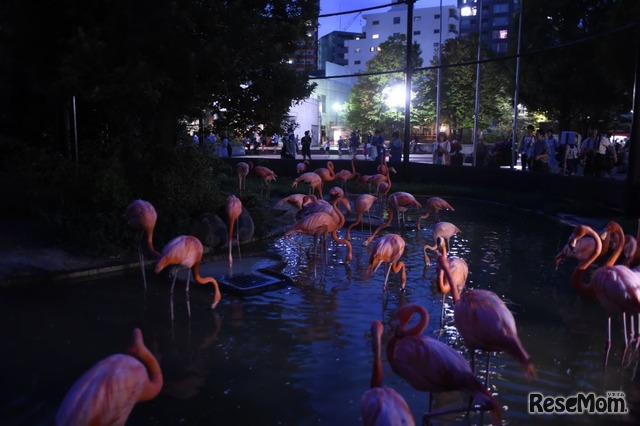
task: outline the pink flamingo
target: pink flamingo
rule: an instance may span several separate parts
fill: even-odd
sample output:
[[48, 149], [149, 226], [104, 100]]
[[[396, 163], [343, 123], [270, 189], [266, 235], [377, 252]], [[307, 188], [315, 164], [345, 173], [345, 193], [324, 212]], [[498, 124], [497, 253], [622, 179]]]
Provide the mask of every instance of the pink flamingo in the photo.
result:
[[[153, 205], [148, 201], [137, 199], [128, 205], [125, 211], [124, 216], [129, 226], [136, 230], [141, 231], [141, 236], [146, 235], [146, 249], [156, 258], [160, 258], [160, 253], [155, 250], [153, 243], [153, 234], [157, 219], [157, 213]], [[143, 278], [144, 289], [147, 289], [144, 254], [141, 244], [138, 249], [139, 260]]]
[[379, 231], [389, 226], [392, 220], [393, 220], [394, 212], [398, 212], [398, 221], [400, 224], [400, 217], [402, 217], [404, 223], [404, 214], [408, 207], [413, 206], [420, 208], [422, 207], [412, 194], [405, 192], [396, 192], [389, 196], [387, 202], [389, 210], [389, 215], [387, 221], [381, 224], [367, 240], [366, 240], [364, 245], [368, 245], [373, 239]]
[[423, 248], [424, 260], [427, 265], [431, 262], [427, 254], [427, 250], [437, 251], [438, 247], [438, 238], [442, 238], [446, 241], [447, 247], [450, 247], [450, 238], [460, 232], [459, 228], [453, 224], [449, 222], [437, 222], [433, 227], [432, 236], [435, 244], [433, 245], [426, 244]]
[[389, 171], [390, 173], [386, 176], [386, 180], [378, 183], [376, 188], [377, 196], [380, 202], [384, 200], [391, 188], [392, 183], [391, 178], [391, 173], [397, 174], [395, 168], [389, 166]]
[[352, 223], [347, 229], [346, 239], [351, 241], [350, 233], [351, 229], [358, 224], [362, 223], [362, 217], [364, 212], [367, 212], [369, 219], [369, 227], [371, 233], [371, 225], [370, 210], [373, 205], [378, 198], [374, 196], [369, 194], [361, 194], [355, 201], [355, 209], [357, 217], [355, 222]]
[[338, 236], [338, 230], [345, 224], [345, 218], [337, 204], [342, 204], [350, 212], [350, 204], [346, 198], [337, 198], [332, 205], [334, 214], [330, 214], [325, 212], [317, 212], [304, 217], [294, 224], [292, 228], [284, 234], [287, 236], [299, 232], [314, 236], [314, 254], [317, 244], [317, 237], [326, 237], [327, 234], [331, 233], [333, 238], [337, 243], [346, 245], [348, 251], [345, 259], [346, 263], [352, 260], [352, 245], [348, 240], [342, 239]]
[[[160, 259], [155, 268], [155, 272], [160, 273], [167, 265], [176, 265], [176, 270], [174, 276], [170, 292], [171, 300], [171, 307], [173, 307], [173, 293], [178, 272], [177, 267], [190, 268], [193, 272], [195, 281], [202, 285], [210, 283], [214, 286], [214, 295], [211, 309], [215, 309], [221, 298], [218, 282], [212, 277], [204, 277], [200, 276], [199, 269], [203, 254], [203, 246], [199, 239], [193, 236], [187, 236], [183, 235], [174, 238], [163, 248]], [[188, 274], [186, 286], [186, 293], [188, 298], [190, 277]]]
[[307, 196], [306, 194], [302, 194], [296, 193], [298, 194], [293, 194], [282, 199], [275, 205], [278, 206], [288, 203], [295, 207], [300, 211], [303, 207], [305, 199]]
[[355, 165], [355, 156], [351, 158], [352, 171], [347, 170], [343, 169], [339, 171], [335, 174], [335, 179], [341, 181], [341, 186], [347, 193], [347, 181], [351, 180], [356, 179], [361, 175], [356, 172]]
[[[461, 391], [468, 393], [479, 403], [482, 410], [491, 410], [494, 425], [501, 425], [501, 414], [497, 402], [477, 378], [464, 358], [457, 351], [445, 344], [435, 339], [422, 335], [428, 324], [429, 316], [425, 308], [416, 304], [409, 304], [400, 308], [397, 314], [398, 322], [394, 335], [387, 344], [387, 359], [393, 371], [409, 383], [415, 389], [428, 392]], [[468, 411], [464, 408], [428, 413], [427, 418], [450, 413]], [[416, 313], [419, 317], [418, 321], [413, 327], [407, 327], [412, 318]]]
[[245, 192], [246, 188], [246, 177], [249, 173], [251, 169], [252, 163], [240, 162], [235, 165], [235, 170], [238, 177], [238, 189], [241, 194]]
[[417, 221], [417, 229], [420, 230], [420, 224], [423, 219], [426, 220], [429, 216], [431, 212], [435, 212], [436, 221], [439, 221], [439, 210], [449, 210], [454, 211], [454, 209], [448, 202], [443, 199], [439, 197], [432, 197], [427, 200], [426, 205], [426, 210], [425, 214], [419, 217]]
[[334, 165], [332, 161], [327, 161], [327, 167], [325, 168], [319, 168], [313, 171], [315, 173], [320, 176], [323, 182], [329, 182], [335, 180], [335, 178]]
[[[238, 221], [243, 209], [241, 200], [234, 195], [230, 195], [226, 201], [226, 212], [228, 220], [228, 260], [229, 266], [233, 265], [232, 251], [233, 233], [234, 227]], [[238, 225], [237, 234], [237, 240], [238, 256], [240, 257], [239, 227]]]
[[60, 426], [91, 425], [124, 425], [136, 403], [154, 399], [161, 391], [163, 384], [163, 377], [158, 361], [144, 344], [141, 330], [137, 328], [133, 332], [133, 342], [126, 354], [114, 354], [98, 362], [81, 376], [74, 384], [64, 398], [55, 416], [55, 425]]
[[[587, 268], [598, 258], [602, 249], [600, 237], [593, 229], [585, 225], [578, 225], [574, 230], [569, 241], [570, 246], [575, 246], [580, 239], [587, 235], [591, 236], [595, 242], [595, 248], [591, 256], [579, 264], [572, 275], [572, 284], [579, 293], [585, 296], [597, 299], [609, 314], [607, 324], [607, 341], [605, 347], [605, 367], [607, 366], [611, 343], [611, 313], [623, 313], [625, 348], [622, 359], [623, 363], [629, 344], [627, 336], [626, 314], [640, 314], [640, 271], [631, 269], [624, 265], [614, 265], [623, 250], [622, 244], [618, 244], [615, 250], [602, 267], [598, 268], [593, 274], [588, 284], [582, 281], [582, 277]], [[611, 221], [607, 225], [605, 232], [618, 234], [618, 241], [622, 241], [624, 234], [620, 226], [615, 222]]]
[[367, 275], [377, 270], [382, 262], [389, 264], [383, 286], [383, 290], [387, 290], [387, 284], [391, 269], [395, 273], [402, 272], [401, 277], [402, 290], [405, 290], [406, 278], [406, 270], [404, 262], [399, 260], [404, 252], [406, 244], [404, 239], [400, 236], [396, 234], [387, 234], [376, 241], [372, 249], [367, 270]]
[[335, 187], [330, 188], [329, 193], [329, 197], [331, 200], [335, 200], [337, 198], [344, 197], [345, 194], [344, 193], [343, 189], [337, 186], [333, 186]]
[[299, 175], [305, 172], [310, 164], [308, 160], [304, 160], [303, 162], [299, 163], [297, 163], [296, 168], [296, 173]]
[[454, 320], [457, 328], [464, 340], [465, 344], [472, 352], [472, 360], [475, 360], [475, 350], [483, 350], [488, 352], [485, 386], [488, 386], [490, 352], [506, 352], [519, 361], [524, 371], [525, 377], [529, 380], [536, 376], [536, 370], [530, 356], [525, 349], [518, 335], [515, 320], [511, 312], [503, 301], [494, 292], [478, 289], [468, 290], [461, 294], [459, 284], [464, 274], [455, 274], [451, 265], [452, 261], [447, 258], [447, 251], [445, 242], [443, 238], [438, 238], [438, 244], [442, 254], [437, 259], [439, 268], [438, 273], [438, 285], [445, 292], [451, 291], [454, 299]]
[[271, 183], [277, 179], [277, 175], [270, 169], [266, 167], [262, 166], [257, 166], [252, 169], [253, 174], [260, 178], [262, 180], [261, 197], [264, 189], [265, 195], [268, 199], [270, 197]]
[[383, 327], [382, 323], [375, 319], [371, 324], [373, 363], [370, 387], [363, 395], [360, 400], [360, 410], [362, 425], [366, 426], [383, 425], [415, 425], [415, 421], [412, 413], [408, 405], [402, 396], [392, 388], [382, 386], [382, 363], [381, 354]]
[[322, 178], [314, 172], [306, 172], [294, 180], [291, 187], [296, 187], [301, 182], [306, 183], [309, 187], [309, 195], [314, 191], [316, 192], [319, 199], [323, 198], [322, 194], [323, 182]]
[[[569, 241], [555, 257], [555, 261], [556, 269], [568, 258], [576, 259], [580, 262], [588, 258], [593, 252], [595, 250], [596, 244], [591, 236], [586, 236], [576, 241], [575, 247], [571, 247]], [[599, 237], [602, 243], [602, 249], [599, 258], [605, 257], [611, 246], [611, 234], [605, 233], [605, 238], [603, 239], [601, 234]]]

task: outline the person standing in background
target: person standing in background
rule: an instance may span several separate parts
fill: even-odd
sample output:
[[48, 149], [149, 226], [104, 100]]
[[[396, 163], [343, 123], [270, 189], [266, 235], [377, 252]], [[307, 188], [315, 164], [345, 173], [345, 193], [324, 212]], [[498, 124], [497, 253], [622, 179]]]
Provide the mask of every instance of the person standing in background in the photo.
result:
[[535, 142], [534, 127], [533, 125], [528, 125], [526, 130], [526, 134], [522, 138], [519, 145], [518, 150], [521, 155], [521, 163], [522, 171], [524, 171], [531, 166], [530, 161], [530, 155], [531, 157], [533, 143]]

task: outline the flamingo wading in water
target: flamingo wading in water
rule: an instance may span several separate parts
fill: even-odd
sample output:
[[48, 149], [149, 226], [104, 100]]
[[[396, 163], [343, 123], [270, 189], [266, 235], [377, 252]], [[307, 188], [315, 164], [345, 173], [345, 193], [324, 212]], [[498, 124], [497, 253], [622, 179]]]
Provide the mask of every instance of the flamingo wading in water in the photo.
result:
[[[153, 240], [153, 234], [157, 219], [157, 213], [153, 205], [149, 202], [141, 199], [137, 199], [128, 205], [125, 211], [124, 216], [129, 226], [142, 232], [141, 238], [146, 235], [146, 248], [154, 257], [159, 258], [161, 254], [154, 249]], [[138, 247], [139, 263], [140, 261], [144, 287], [145, 291], [147, 287], [146, 280], [146, 274], [145, 267], [144, 252], [141, 243]]]
[[[477, 378], [462, 355], [449, 346], [435, 339], [422, 335], [429, 322], [429, 315], [425, 308], [416, 304], [409, 304], [400, 308], [397, 314], [398, 322], [394, 335], [387, 344], [387, 359], [394, 372], [405, 380], [415, 389], [432, 393], [446, 391], [462, 391], [470, 394], [479, 405], [481, 410], [491, 410], [494, 425], [501, 425], [501, 416], [498, 403]], [[431, 406], [427, 418], [445, 414], [468, 411], [462, 408], [436, 412], [431, 412]], [[418, 315], [418, 322], [411, 327], [407, 327], [414, 315]]]
[[455, 305], [454, 310], [454, 319], [456, 326], [466, 345], [472, 352], [472, 367], [474, 363], [476, 349], [488, 351], [485, 386], [488, 386], [489, 368], [489, 357], [491, 352], [506, 352], [519, 361], [524, 371], [525, 377], [529, 380], [536, 376], [536, 370], [530, 356], [525, 349], [518, 335], [514, 317], [502, 299], [493, 292], [481, 289], [468, 290], [461, 294], [459, 287], [460, 276], [454, 274], [451, 265], [452, 261], [447, 258], [446, 246], [443, 238], [438, 238], [438, 243], [441, 253], [438, 259], [438, 283], [443, 292], [452, 292]]
[[367, 274], [376, 271], [382, 262], [389, 264], [382, 289], [386, 291], [389, 275], [392, 269], [394, 273], [402, 272], [401, 276], [402, 290], [405, 290], [406, 278], [406, 270], [404, 262], [399, 260], [404, 252], [406, 244], [404, 239], [400, 236], [396, 234], [387, 234], [376, 241], [372, 249], [367, 270]]
[[413, 206], [420, 208], [422, 207], [412, 194], [405, 192], [395, 192], [389, 196], [387, 201], [389, 212], [388, 219], [380, 225], [366, 241], [364, 245], [368, 245], [373, 239], [379, 231], [389, 226], [393, 220], [394, 212], [398, 213], [398, 219], [399, 223], [401, 215], [404, 221], [404, 213], [408, 207]]
[[[193, 273], [195, 281], [203, 285], [210, 283], [214, 286], [214, 297], [211, 305], [211, 309], [215, 309], [221, 298], [218, 282], [212, 277], [202, 277], [199, 272], [199, 268], [204, 251], [203, 246], [199, 239], [193, 236], [182, 235], [173, 239], [163, 248], [160, 259], [155, 268], [155, 272], [159, 273], [167, 266], [172, 265], [176, 265], [176, 269], [172, 283], [170, 292], [171, 298], [171, 307], [173, 307], [173, 293], [178, 272], [177, 270], [180, 266], [184, 268], [190, 268]], [[189, 294], [189, 282], [190, 278], [188, 274], [186, 286], [186, 293]], [[173, 309], [172, 312], [172, 320], [173, 318]]]
[[238, 222], [243, 209], [241, 200], [234, 195], [230, 195], [226, 201], [226, 212], [228, 220], [228, 260], [229, 266], [233, 266], [232, 250], [233, 234], [234, 226], [238, 225], [237, 230], [237, 240], [238, 256], [240, 257], [239, 223]]
[[154, 399], [161, 391], [163, 384], [163, 377], [158, 361], [145, 345], [141, 330], [137, 328], [133, 332], [133, 342], [126, 354], [114, 354], [98, 362], [81, 376], [74, 384], [64, 398], [55, 416], [55, 426], [102, 425], [124, 425], [136, 403]]
[[367, 212], [369, 224], [369, 232], [371, 232], [371, 223], [370, 210], [373, 205], [378, 198], [374, 196], [369, 194], [361, 194], [354, 202], [356, 214], [356, 221], [349, 225], [347, 229], [346, 239], [351, 241], [350, 230], [358, 224], [362, 224], [362, 217], [364, 212]]
[[[628, 267], [624, 265], [613, 265], [623, 251], [623, 244], [618, 244], [615, 250], [602, 267], [593, 272], [589, 283], [583, 282], [582, 277], [589, 266], [599, 257], [602, 250], [602, 243], [599, 235], [591, 228], [585, 225], [578, 225], [574, 230], [569, 240], [570, 246], [575, 246], [582, 237], [591, 236], [595, 242], [595, 247], [590, 257], [586, 259], [577, 266], [572, 275], [572, 283], [574, 287], [580, 294], [598, 300], [609, 313], [607, 324], [607, 340], [605, 346], [605, 367], [607, 366], [611, 343], [611, 313], [623, 313], [625, 347], [622, 359], [623, 363], [629, 345], [627, 336], [626, 323], [626, 313], [633, 315], [640, 313], [640, 271]], [[624, 233], [619, 225], [615, 222], [608, 222], [605, 232], [614, 232], [618, 234], [618, 241], [622, 241]]]
[[432, 197], [427, 200], [426, 205], [426, 210], [425, 214], [419, 217], [417, 221], [417, 229], [420, 230], [421, 228], [420, 224], [423, 219], [426, 220], [433, 211], [435, 214], [436, 221], [439, 221], [439, 210], [449, 210], [454, 211], [454, 209], [448, 202], [443, 199], [439, 197]]

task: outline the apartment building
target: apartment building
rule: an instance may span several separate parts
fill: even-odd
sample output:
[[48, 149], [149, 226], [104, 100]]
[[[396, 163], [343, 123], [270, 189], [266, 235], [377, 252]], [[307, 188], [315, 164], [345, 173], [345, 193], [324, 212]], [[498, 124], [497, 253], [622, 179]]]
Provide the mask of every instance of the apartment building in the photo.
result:
[[[460, 11], [460, 37], [464, 37], [472, 34], [477, 34], [479, 29], [479, 24], [478, 20], [481, 16], [482, 21], [481, 30], [482, 43], [496, 53], [506, 53], [508, 48], [509, 32], [512, 25], [512, 20], [516, 13], [520, 8], [520, 0], [458, 0], [458, 7]], [[482, 5], [482, 12], [480, 15], [479, 5]]]
[[[379, 46], [391, 36], [398, 34], [406, 34], [407, 28], [407, 4], [394, 4], [388, 11], [362, 15], [366, 22], [362, 32], [362, 36], [353, 40], [346, 40], [345, 45], [347, 49], [346, 58], [349, 69], [352, 73], [364, 72], [368, 61], [372, 59], [379, 50]], [[412, 32], [413, 40], [420, 45], [422, 52], [422, 58], [425, 63], [429, 63], [434, 57], [440, 44], [451, 38], [457, 37], [459, 32], [459, 9], [455, 6], [442, 6], [444, 7], [415, 8], [413, 15]]]

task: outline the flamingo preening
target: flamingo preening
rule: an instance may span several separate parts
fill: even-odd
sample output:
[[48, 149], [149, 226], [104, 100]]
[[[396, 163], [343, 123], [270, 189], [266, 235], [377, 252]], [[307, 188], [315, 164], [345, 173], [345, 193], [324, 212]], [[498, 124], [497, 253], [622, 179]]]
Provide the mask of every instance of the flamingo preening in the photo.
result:
[[390, 425], [408, 426], [415, 425], [415, 421], [412, 413], [408, 405], [402, 396], [392, 388], [382, 386], [382, 364], [381, 349], [382, 345], [381, 340], [383, 332], [383, 325], [380, 321], [374, 320], [371, 324], [373, 362], [370, 389], [365, 392], [360, 399], [360, 406], [361, 422], [363, 426], [377, 426]]
[[[462, 355], [449, 346], [435, 339], [422, 335], [429, 322], [429, 315], [425, 308], [416, 304], [407, 304], [400, 308], [397, 313], [398, 323], [394, 334], [387, 344], [387, 359], [394, 372], [405, 380], [415, 389], [428, 392], [461, 391], [468, 393], [479, 405], [481, 410], [490, 410], [492, 414], [493, 425], [501, 425], [501, 415], [498, 403], [477, 378]], [[468, 411], [467, 407], [463, 408], [431, 412], [431, 397], [429, 411], [425, 420], [440, 415]], [[408, 325], [414, 315], [418, 315], [418, 322], [409, 328]]]
[[163, 386], [163, 376], [158, 361], [145, 345], [141, 330], [137, 328], [133, 330], [133, 342], [126, 354], [118, 354], [112, 355], [98, 362], [81, 376], [70, 389], [64, 398], [55, 416], [55, 426], [102, 425], [124, 425], [136, 403], [153, 399], [159, 394]]
[[[141, 231], [141, 238], [146, 235], [146, 248], [154, 257], [159, 258], [161, 254], [154, 249], [153, 240], [153, 234], [157, 219], [157, 213], [153, 205], [148, 201], [137, 199], [128, 205], [125, 211], [124, 216], [129, 226], [136, 230]], [[141, 244], [138, 244], [138, 250], [139, 260], [142, 273], [144, 287], [145, 291], [147, 287], [146, 278], [144, 252]]]

